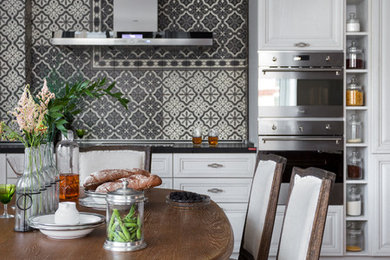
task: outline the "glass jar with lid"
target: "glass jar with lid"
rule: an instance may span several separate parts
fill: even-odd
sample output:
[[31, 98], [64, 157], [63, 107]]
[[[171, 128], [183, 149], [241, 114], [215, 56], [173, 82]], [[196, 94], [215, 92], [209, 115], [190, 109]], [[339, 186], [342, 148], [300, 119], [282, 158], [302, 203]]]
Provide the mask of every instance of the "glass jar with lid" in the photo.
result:
[[347, 140], [348, 143], [362, 143], [363, 140], [362, 135], [362, 124], [357, 114], [352, 114], [348, 123], [348, 127]]
[[108, 193], [106, 197], [107, 205], [107, 217], [106, 221], [107, 225], [106, 232], [107, 233], [106, 240], [104, 244], [105, 249], [113, 251], [133, 251], [145, 248], [146, 244], [144, 241], [144, 194], [142, 191], [138, 191], [128, 188], [128, 183], [126, 180], [122, 182], [122, 188], [119, 189], [113, 192]]
[[353, 76], [350, 81], [351, 82], [347, 85], [346, 102], [347, 106], [363, 106], [363, 99], [364, 93], [363, 95], [363, 90], [362, 86], [360, 86], [356, 77], [357, 76]]
[[359, 48], [356, 41], [352, 41], [350, 46], [349, 47], [347, 52], [347, 56], [346, 65], [347, 69], [364, 69], [364, 54], [363, 50]]
[[349, 157], [347, 165], [348, 179], [362, 179], [363, 177], [363, 170], [364, 166], [363, 163], [363, 159], [360, 157], [359, 152], [355, 151], [353, 151], [350, 157]]
[[350, 14], [349, 12], [349, 19], [347, 21], [347, 32], [359, 32], [360, 30], [360, 23], [358, 19], [356, 18], [356, 14], [355, 12], [351, 12]]
[[350, 222], [347, 224], [346, 237], [346, 250], [350, 252], [359, 252], [364, 250], [364, 236], [363, 227], [362, 223], [356, 222]]
[[360, 188], [356, 185], [350, 185], [349, 187], [348, 185], [347, 202], [347, 215], [352, 216], [361, 216], [362, 214], [362, 196], [360, 190]]
[[74, 136], [72, 131], [68, 129], [66, 137], [63, 133], [60, 140], [56, 147], [56, 158], [57, 168], [60, 174], [60, 186], [59, 197], [60, 201], [73, 201], [78, 200], [79, 194], [79, 148], [78, 144], [74, 140]]

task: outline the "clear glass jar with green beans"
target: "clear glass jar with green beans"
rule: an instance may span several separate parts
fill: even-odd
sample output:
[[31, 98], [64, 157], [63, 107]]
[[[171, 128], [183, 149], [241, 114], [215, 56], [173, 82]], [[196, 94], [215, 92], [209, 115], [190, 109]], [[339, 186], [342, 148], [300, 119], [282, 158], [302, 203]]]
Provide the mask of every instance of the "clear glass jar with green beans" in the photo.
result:
[[104, 245], [105, 249], [113, 251], [135, 251], [146, 247], [143, 234], [144, 226], [143, 220], [144, 214], [144, 196], [143, 192], [134, 190], [127, 187], [129, 182], [125, 181], [124, 180], [122, 188], [107, 194], [106, 198], [107, 204], [107, 210], [106, 229], [107, 236]]

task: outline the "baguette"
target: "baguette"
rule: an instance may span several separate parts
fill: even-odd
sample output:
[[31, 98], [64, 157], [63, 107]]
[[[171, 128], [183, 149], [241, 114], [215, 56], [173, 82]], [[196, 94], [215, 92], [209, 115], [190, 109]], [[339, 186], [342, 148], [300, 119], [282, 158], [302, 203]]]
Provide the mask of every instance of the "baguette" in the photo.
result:
[[85, 180], [83, 185], [86, 190], [94, 190], [97, 192], [102, 192], [104, 193], [116, 190], [116, 189], [121, 187], [121, 183], [123, 179], [126, 179], [129, 183], [128, 187], [138, 190], [142, 190], [157, 186], [161, 184], [161, 179], [157, 175], [153, 175], [148, 172], [144, 170], [135, 168], [131, 170], [119, 169], [109, 169], [103, 170], [90, 174]]
[[135, 174], [140, 175], [150, 176], [150, 173], [144, 170], [138, 169], [127, 170], [125, 169], [105, 169], [107, 170], [103, 170], [96, 172], [92, 173], [84, 180], [84, 184], [83, 185], [86, 191], [87, 190], [94, 190], [103, 183], [111, 181], [115, 181], [122, 178], [128, 177]]
[[114, 191], [118, 189], [122, 188], [122, 181], [128, 181], [128, 183], [127, 187], [132, 189], [139, 190], [143, 190], [151, 188], [157, 186], [161, 185], [162, 181], [161, 180], [157, 175], [153, 175], [147, 176], [140, 174], [135, 174], [128, 177], [119, 179], [115, 181], [107, 182], [102, 184], [96, 188], [95, 192], [100, 193], [106, 193]]

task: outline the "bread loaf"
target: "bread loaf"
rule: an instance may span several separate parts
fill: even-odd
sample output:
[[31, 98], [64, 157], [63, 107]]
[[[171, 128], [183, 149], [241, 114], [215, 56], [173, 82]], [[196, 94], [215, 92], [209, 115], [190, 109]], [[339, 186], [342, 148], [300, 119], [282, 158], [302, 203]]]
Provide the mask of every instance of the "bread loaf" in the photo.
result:
[[151, 188], [157, 186], [161, 185], [162, 182], [160, 178], [156, 175], [151, 175], [148, 177], [144, 175], [140, 174], [134, 174], [134, 175], [111, 182], [107, 182], [102, 184], [98, 186], [95, 192], [100, 193], [106, 193], [114, 191], [122, 187], [122, 183], [125, 179], [128, 183], [127, 187], [130, 188], [137, 190], [143, 190]]
[[157, 186], [161, 184], [161, 179], [156, 175], [152, 175], [147, 171], [139, 169], [125, 170], [127, 169], [106, 169], [90, 174], [85, 180], [83, 185], [86, 190], [96, 190], [96, 192], [102, 192], [97, 190], [97, 188], [104, 184], [106, 185], [99, 189], [100, 190], [107, 192], [108, 191], [112, 191], [117, 189], [118, 184], [107, 184], [110, 183], [114, 183], [118, 182], [120, 187], [122, 178], [126, 178], [129, 182], [129, 188], [133, 188], [139, 190], [145, 189]]

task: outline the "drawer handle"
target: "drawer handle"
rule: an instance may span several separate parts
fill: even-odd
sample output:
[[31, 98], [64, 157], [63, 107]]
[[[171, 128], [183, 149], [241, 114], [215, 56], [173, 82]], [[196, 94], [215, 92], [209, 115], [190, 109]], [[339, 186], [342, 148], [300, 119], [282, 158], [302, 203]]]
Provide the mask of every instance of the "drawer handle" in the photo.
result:
[[295, 47], [308, 47], [311, 45], [309, 43], [301, 42], [297, 43], [295, 43]]
[[213, 189], [209, 189], [206, 191], [213, 193], [220, 193], [224, 191], [221, 189], [215, 188], [211, 188]]
[[221, 168], [224, 166], [222, 164], [214, 163], [210, 164], [208, 164], [208, 167], [213, 168]]

